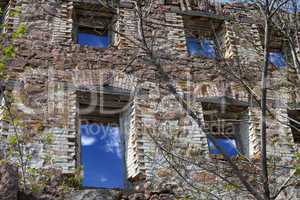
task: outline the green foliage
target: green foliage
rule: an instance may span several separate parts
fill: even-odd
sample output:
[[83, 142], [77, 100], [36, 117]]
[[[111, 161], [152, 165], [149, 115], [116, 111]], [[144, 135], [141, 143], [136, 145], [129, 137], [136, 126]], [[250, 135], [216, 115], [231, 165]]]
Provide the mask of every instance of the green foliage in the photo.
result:
[[224, 190], [229, 191], [231, 191], [239, 188], [238, 187], [237, 185], [229, 184], [225, 184], [224, 186]]
[[3, 165], [7, 164], [8, 162], [8, 161], [3, 159], [1, 160], [0, 161], [0, 166]]
[[6, 69], [6, 65], [2, 62], [0, 62], [0, 73], [4, 71]]
[[54, 139], [54, 137], [52, 133], [46, 133], [48, 134], [43, 134], [42, 138], [42, 142], [45, 144], [52, 144]]
[[297, 152], [295, 155], [295, 159], [299, 161], [300, 161], [300, 152]]
[[24, 36], [26, 32], [26, 28], [24, 24], [21, 24], [16, 31], [12, 34], [12, 38], [15, 39], [16, 39], [20, 38]]
[[10, 59], [14, 57], [15, 57], [15, 49], [13, 45], [11, 44], [12, 45], [8, 45], [8, 46], [4, 48], [3, 53], [6, 58]]
[[66, 189], [71, 188], [78, 189], [82, 189], [82, 184], [83, 178], [82, 173], [83, 175], [82, 171], [83, 173], [83, 168], [82, 166], [78, 168], [77, 168], [74, 175], [70, 176], [67, 178], [65, 180], [63, 185], [64, 185]]
[[51, 155], [47, 154], [42, 156], [42, 160], [44, 161], [44, 165], [50, 165], [52, 163], [53, 159]]
[[21, 8], [22, 7], [18, 6], [13, 10], [10, 10], [9, 15], [11, 17], [18, 17], [21, 13]]
[[188, 196], [186, 196], [181, 200], [190, 200], [192, 199]]
[[297, 152], [295, 155], [294, 159], [295, 163], [294, 165], [295, 173], [296, 176], [300, 176], [300, 152]]
[[65, 183], [65, 186], [68, 187], [72, 188], [81, 189], [82, 183], [83, 178], [82, 177], [72, 176], [68, 178], [67, 178], [64, 183]]
[[18, 141], [16, 135], [13, 135], [8, 137], [8, 141], [10, 145], [16, 145]]
[[[53, 143], [53, 133], [44, 133], [44, 126], [42, 122], [35, 124], [31, 127], [23, 122], [23, 114], [14, 106], [16, 101], [12, 92], [7, 91], [5, 94], [6, 106], [3, 115], [1, 119], [11, 124], [14, 128], [14, 134], [13, 134], [6, 138], [1, 138], [1, 141], [6, 140], [7, 147], [5, 157], [6, 161], [11, 161], [18, 168], [19, 174], [20, 187], [26, 192], [33, 193], [38, 193], [42, 191], [51, 184], [54, 179], [61, 176], [54, 170], [39, 169], [32, 167], [30, 163], [33, 161], [32, 148], [35, 148], [29, 145], [33, 142], [31, 141], [36, 141], [44, 144], [45, 145]], [[7, 73], [8, 65], [16, 56], [16, 51], [15, 41], [25, 36], [26, 32], [26, 27], [24, 24], [20, 24], [16, 30], [11, 34], [0, 34], [0, 51], [1, 55], [0, 64], [0, 79], [5, 80], [9, 78], [9, 74]], [[81, 176], [74, 176], [76, 177], [69, 178], [67, 182], [70, 185], [78, 187], [81, 185]], [[45, 153], [41, 159], [45, 167], [51, 165], [53, 160], [50, 153]], [[10, 17], [17, 17], [21, 12], [21, 8], [17, 7], [16, 9], [12, 10], [8, 13]], [[61, 185], [68, 189], [68, 185], [62, 182]], [[1, 27], [5, 27], [5, 25], [1, 25]], [[1, 10], [0, 13], [4, 14]]]
[[300, 165], [299, 165], [295, 167], [295, 174], [296, 176], [300, 176]]

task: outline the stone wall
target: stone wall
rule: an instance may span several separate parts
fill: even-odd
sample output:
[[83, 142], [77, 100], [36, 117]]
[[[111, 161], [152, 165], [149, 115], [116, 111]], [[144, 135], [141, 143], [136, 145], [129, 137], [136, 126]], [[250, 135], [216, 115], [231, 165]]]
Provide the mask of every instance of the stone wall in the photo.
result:
[[[53, 133], [54, 137], [53, 145], [40, 145], [37, 149], [35, 165], [39, 167], [47, 167], [38, 158], [47, 153], [53, 157], [52, 165], [61, 170], [66, 174], [74, 173], [78, 163], [80, 137], [78, 127], [79, 107], [76, 93], [81, 87], [89, 88], [91, 93], [96, 92], [94, 86], [108, 85], [133, 91], [132, 105], [128, 119], [126, 152], [127, 176], [130, 180], [150, 179], [156, 176], [162, 176], [169, 174], [159, 170], [161, 163], [154, 163], [149, 157], [154, 156], [154, 160], [161, 157], [158, 152], [155, 144], [147, 131], [147, 124], [155, 125], [154, 135], [158, 137], [175, 135], [180, 149], [194, 149], [204, 158], [209, 158], [206, 135], [199, 130], [195, 121], [189, 117], [172, 95], [162, 88], [158, 81], [160, 76], [146, 59], [137, 59], [129, 68], [123, 69], [136, 52], [136, 47], [132, 41], [137, 41], [137, 21], [134, 10], [129, 6], [121, 6], [118, 10], [120, 21], [118, 29], [122, 34], [116, 36], [116, 43], [107, 49], [98, 49], [80, 46], [72, 40], [74, 2], [81, 2], [68, 0], [61, 2], [32, 0], [19, 0], [17, 5], [21, 7], [20, 19], [14, 23], [24, 23], [28, 29], [26, 37], [16, 41], [18, 55], [9, 66], [9, 73], [10, 81], [16, 81], [20, 87], [11, 91], [21, 91], [18, 104], [18, 111], [23, 114], [24, 123], [32, 128], [42, 124], [41, 134]], [[223, 23], [225, 59], [214, 61], [209, 59], [189, 56], [187, 52], [183, 16], [181, 10], [175, 12], [170, 5], [166, 6], [162, 5], [157, 1], [151, 13], [153, 26], [146, 30], [149, 35], [153, 29], [159, 30], [155, 48], [163, 55], [167, 55], [171, 58], [163, 62], [163, 68], [174, 80], [174, 85], [180, 94], [193, 94], [193, 108], [203, 120], [203, 111], [200, 98], [225, 96], [250, 103], [249, 110], [249, 159], [259, 159], [259, 129], [259, 109], [251, 97], [240, 84], [228, 77], [222, 70], [229, 66], [235, 69], [237, 58], [244, 67], [242, 73], [252, 89], [259, 94], [259, 77], [258, 72], [262, 59], [261, 44], [259, 38], [258, 24], [253, 24], [251, 17], [255, 11], [247, 12], [241, 12], [246, 8], [238, 5], [225, 5], [224, 10], [230, 18], [225, 18]], [[280, 107], [275, 105], [271, 108], [276, 118], [268, 119], [271, 125], [268, 127], [269, 137], [278, 139], [276, 143], [269, 140], [270, 153], [281, 157], [283, 163], [290, 162], [295, 151], [290, 128], [279, 124], [277, 120], [286, 121], [286, 107]], [[146, 194], [136, 194], [128, 199], [141, 199], [170, 198], [168, 193], [161, 192]], [[276, 98], [286, 102], [291, 98], [285, 86], [283, 89], [270, 92], [270, 106], [272, 98]], [[289, 72], [285, 70], [278, 72], [272, 68], [270, 83], [274, 85], [281, 75]], [[94, 199], [104, 195], [85, 191], [77, 196], [81, 199]], [[6, 125], [1, 126], [3, 135], [9, 135], [13, 133], [13, 127]], [[294, 102], [299, 102], [299, 91], [293, 91]], [[295, 83], [300, 82], [294, 77]], [[174, 179], [178, 178], [171, 173]], [[161, 180], [168, 179], [170, 175]], [[138, 82], [142, 79], [147, 81]]]
[[0, 160], [0, 199], [3, 200], [15, 200], [17, 199], [18, 191], [18, 184], [17, 169], [13, 166], [2, 160]]

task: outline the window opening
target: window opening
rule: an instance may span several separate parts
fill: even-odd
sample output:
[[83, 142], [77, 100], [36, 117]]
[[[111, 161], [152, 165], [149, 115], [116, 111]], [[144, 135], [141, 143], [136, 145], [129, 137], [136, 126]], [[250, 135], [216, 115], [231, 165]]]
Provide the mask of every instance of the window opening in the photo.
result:
[[125, 178], [124, 169], [124, 160], [123, 155], [121, 134], [119, 124], [115, 123], [108, 123], [101, 120], [101, 116], [98, 120], [89, 120], [81, 123], [80, 127], [81, 139], [81, 157], [83, 168], [83, 187], [88, 188], [97, 188], [120, 189], [124, 188], [124, 176]]
[[269, 60], [271, 64], [280, 69], [281, 68], [283, 68], [287, 66], [286, 62], [282, 53], [283, 52], [269, 52]]
[[[203, 99], [202, 104], [204, 115], [204, 119], [205, 125], [211, 134], [215, 137], [216, 141], [224, 150], [227, 155], [231, 157], [235, 157], [242, 154], [249, 157], [249, 136], [247, 106], [239, 104], [239, 101], [230, 99], [233, 102], [238, 102], [235, 104], [222, 104], [225, 100], [230, 98], [224, 97], [222, 98], [216, 97], [209, 98]], [[212, 142], [208, 138], [208, 146], [209, 152], [211, 157], [216, 158], [223, 158], [222, 152], [218, 150]]]
[[88, 46], [96, 48], [107, 48], [111, 45], [113, 36], [113, 23], [112, 25], [114, 15], [111, 11], [107, 10], [100, 5], [90, 4], [75, 4], [74, 20], [73, 33], [74, 41], [78, 44], [84, 46]]
[[111, 42], [111, 39], [109, 35], [108, 31], [103, 30], [99, 29], [95, 29], [83, 27], [79, 27], [77, 35], [77, 43], [84, 46], [89, 46], [99, 48], [108, 48]]
[[[216, 138], [216, 143], [224, 149], [226, 155], [228, 155], [230, 157], [234, 157], [238, 155], [238, 152], [236, 143], [235, 139], [223, 138]], [[209, 154], [210, 153], [212, 155], [221, 155], [221, 151], [216, 148], [212, 141], [208, 139]]]
[[123, 114], [129, 101], [130, 95], [129, 91], [109, 86], [99, 87], [99, 91], [91, 91], [81, 88], [77, 93], [77, 99], [79, 107], [79, 141], [80, 145], [77, 146], [77, 159], [81, 162], [76, 162], [83, 166], [83, 179], [82, 186], [85, 188], [123, 189], [126, 187], [126, 183], [125, 146], [125, 136], [124, 123], [128, 123], [129, 118], [124, 119]]
[[292, 119], [289, 120], [291, 127], [291, 129], [293, 137], [295, 143], [300, 144], [300, 125], [298, 124], [300, 121], [300, 109], [297, 109], [293, 110], [288, 110], [288, 117]]
[[187, 49], [190, 56], [199, 56], [211, 59], [216, 59], [217, 55], [217, 44], [221, 45], [225, 42], [223, 42], [224, 38], [223, 34], [222, 29], [223, 20], [219, 20], [207, 17], [199, 17], [183, 16], [184, 22], [186, 38]]

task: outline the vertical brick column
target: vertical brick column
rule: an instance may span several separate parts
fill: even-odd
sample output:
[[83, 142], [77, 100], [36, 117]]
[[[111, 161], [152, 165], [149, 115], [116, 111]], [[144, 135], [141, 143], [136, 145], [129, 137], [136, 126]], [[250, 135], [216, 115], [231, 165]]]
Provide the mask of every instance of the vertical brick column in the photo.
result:
[[125, 48], [125, 49], [134, 47], [134, 42], [136, 42], [137, 34], [136, 29], [137, 31], [137, 19], [135, 11], [132, 9], [124, 8], [120, 8], [119, 13], [118, 25], [119, 31], [121, 34], [118, 39], [118, 46], [120, 49]]
[[59, 44], [63, 46], [70, 45], [72, 42], [73, 18], [72, 20], [73, 6], [73, 2], [70, 0], [66, 0], [61, 3], [57, 13], [56, 14], [53, 19], [52, 30], [52, 38], [51, 42], [55, 44]]
[[234, 24], [234, 23], [229, 21], [225, 21], [225, 26], [224, 26], [226, 31], [225, 32], [225, 49], [224, 57], [227, 59], [231, 59], [235, 58], [238, 54], [236, 45], [235, 45], [237, 41], [236, 42], [237, 37], [235, 32], [233, 28]]
[[177, 58], [182, 58], [187, 56], [186, 38], [184, 28], [184, 24], [182, 16], [176, 13], [167, 12], [166, 14], [165, 12], [166, 27], [167, 35], [167, 39], [170, 46], [168, 53], [169, 53]]
[[261, 111], [257, 108], [249, 108], [249, 123], [250, 121], [249, 130], [249, 154], [250, 158], [258, 158], [258, 157], [260, 154], [260, 134], [259, 115], [259, 111]]

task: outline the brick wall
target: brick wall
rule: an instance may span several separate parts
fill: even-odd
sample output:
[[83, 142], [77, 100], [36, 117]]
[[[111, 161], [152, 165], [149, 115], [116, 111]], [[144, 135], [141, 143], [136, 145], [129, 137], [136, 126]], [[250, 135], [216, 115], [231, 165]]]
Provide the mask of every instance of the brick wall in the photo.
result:
[[[171, 95], [159, 87], [157, 80], [158, 76], [147, 63], [139, 59], [134, 63], [130, 69], [121, 70], [130, 60], [129, 56], [135, 54], [135, 45], [124, 36], [116, 34], [117, 42], [113, 46], [107, 49], [95, 49], [87, 47], [82, 47], [72, 42], [72, 32], [73, 24], [72, 15], [74, 7], [72, 1], [65, 1], [59, 3], [22, 0], [19, 3], [22, 9], [21, 21], [28, 26], [28, 36], [15, 43], [19, 46], [20, 54], [10, 68], [10, 74], [12, 78], [24, 83], [22, 90], [26, 91], [26, 99], [23, 103], [25, 107], [33, 109], [34, 113], [24, 110], [26, 117], [24, 123], [36, 123], [40, 121], [44, 126], [44, 133], [54, 133], [54, 143], [44, 148], [44, 152], [50, 152], [54, 159], [53, 165], [67, 173], [74, 173], [80, 152], [78, 145], [80, 141], [78, 126], [78, 104], [76, 90], [80, 87], [90, 87], [94, 85], [101, 85], [105, 82], [111, 86], [136, 92], [132, 100], [131, 107], [123, 115], [128, 124], [124, 129], [126, 133], [126, 159], [128, 178], [134, 180], [139, 178], [156, 176], [161, 163], [148, 158], [153, 156], [154, 160], [161, 158], [147, 128], [147, 124], [154, 127], [152, 134], [160, 136], [174, 136], [179, 146], [184, 149], [198, 152], [204, 157], [208, 157], [207, 139], [194, 122], [184, 111]], [[187, 56], [186, 39], [182, 15], [178, 12], [173, 12], [170, 6], [162, 6], [162, 11], [158, 10], [160, 6], [158, 2], [154, 7], [157, 12], [153, 12], [154, 21], [162, 23], [155, 26], [159, 31], [160, 36], [157, 42], [157, 51], [170, 56], [173, 60], [164, 63], [164, 69], [171, 76], [175, 78], [174, 84], [180, 93], [192, 94], [196, 97], [227, 96], [246, 101], [251, 98], [237, 82], [226, 79], [219, 69], [226, 66], [222, 60], [217, 62], [203, 58], [194, 58]], [[249, 75], [256, 74], [261, 62], [261, 45], [257, 25], [248, 20], [247, 12], [240, 18], [242, 7], [226, 5], [225, 10], [233, 19], [224, 21], [224, 39], [225, 57], [233, 68], [237, 58], [241, 61], [245, 67], [249, 67]], [[290, 128], [278, 124], [275, 119], [286, 121], [286, 108], [273, 108], [276, 118], [271, 120], [268, 129], [271, 138], [276, 137], [280, 138], [276, 144], [276, 152], [271, 148], [275, 145], [271, 142], [269, 152], [281, 156], [284, 161], [290, 161], [295, 150], [291, 143], [292, 137]], [[249, 107], [249, 150], [250, 158], [256, 158], [259, 154], [259, 110], [257, 106]], [[125, 6], [118, 9], [120, 23], [117, 29], [134, 41], [137, 41], [137, 21], [133, 9]], [[288, 99], [290, 97], [285, 88], [271, 93], [273, 97]], [[193, 109], [203, 118], [202, 106], [200, 100], [195, 99]], [[259, 85], [259, 77], [255, 76], [250, 82], [254, 91]], [[144, 79], [150, 80], [139, 84], [139, 91], [134, 91], [139, 79]], [[28, 61], [29, 69], [24, 64], [25, 60], [33, 54], [38, 54]], [[103, 81], [104, 77], [111, 77], [109, 81]], [[294, 96], [300, 97], [298, 92], [294, 90]], [[276, 71], [271, 74], [276, 79]], [[2, 136], [8, 133], [2, 131]], [[293, 100], [298, 101], [298, 97]]]

